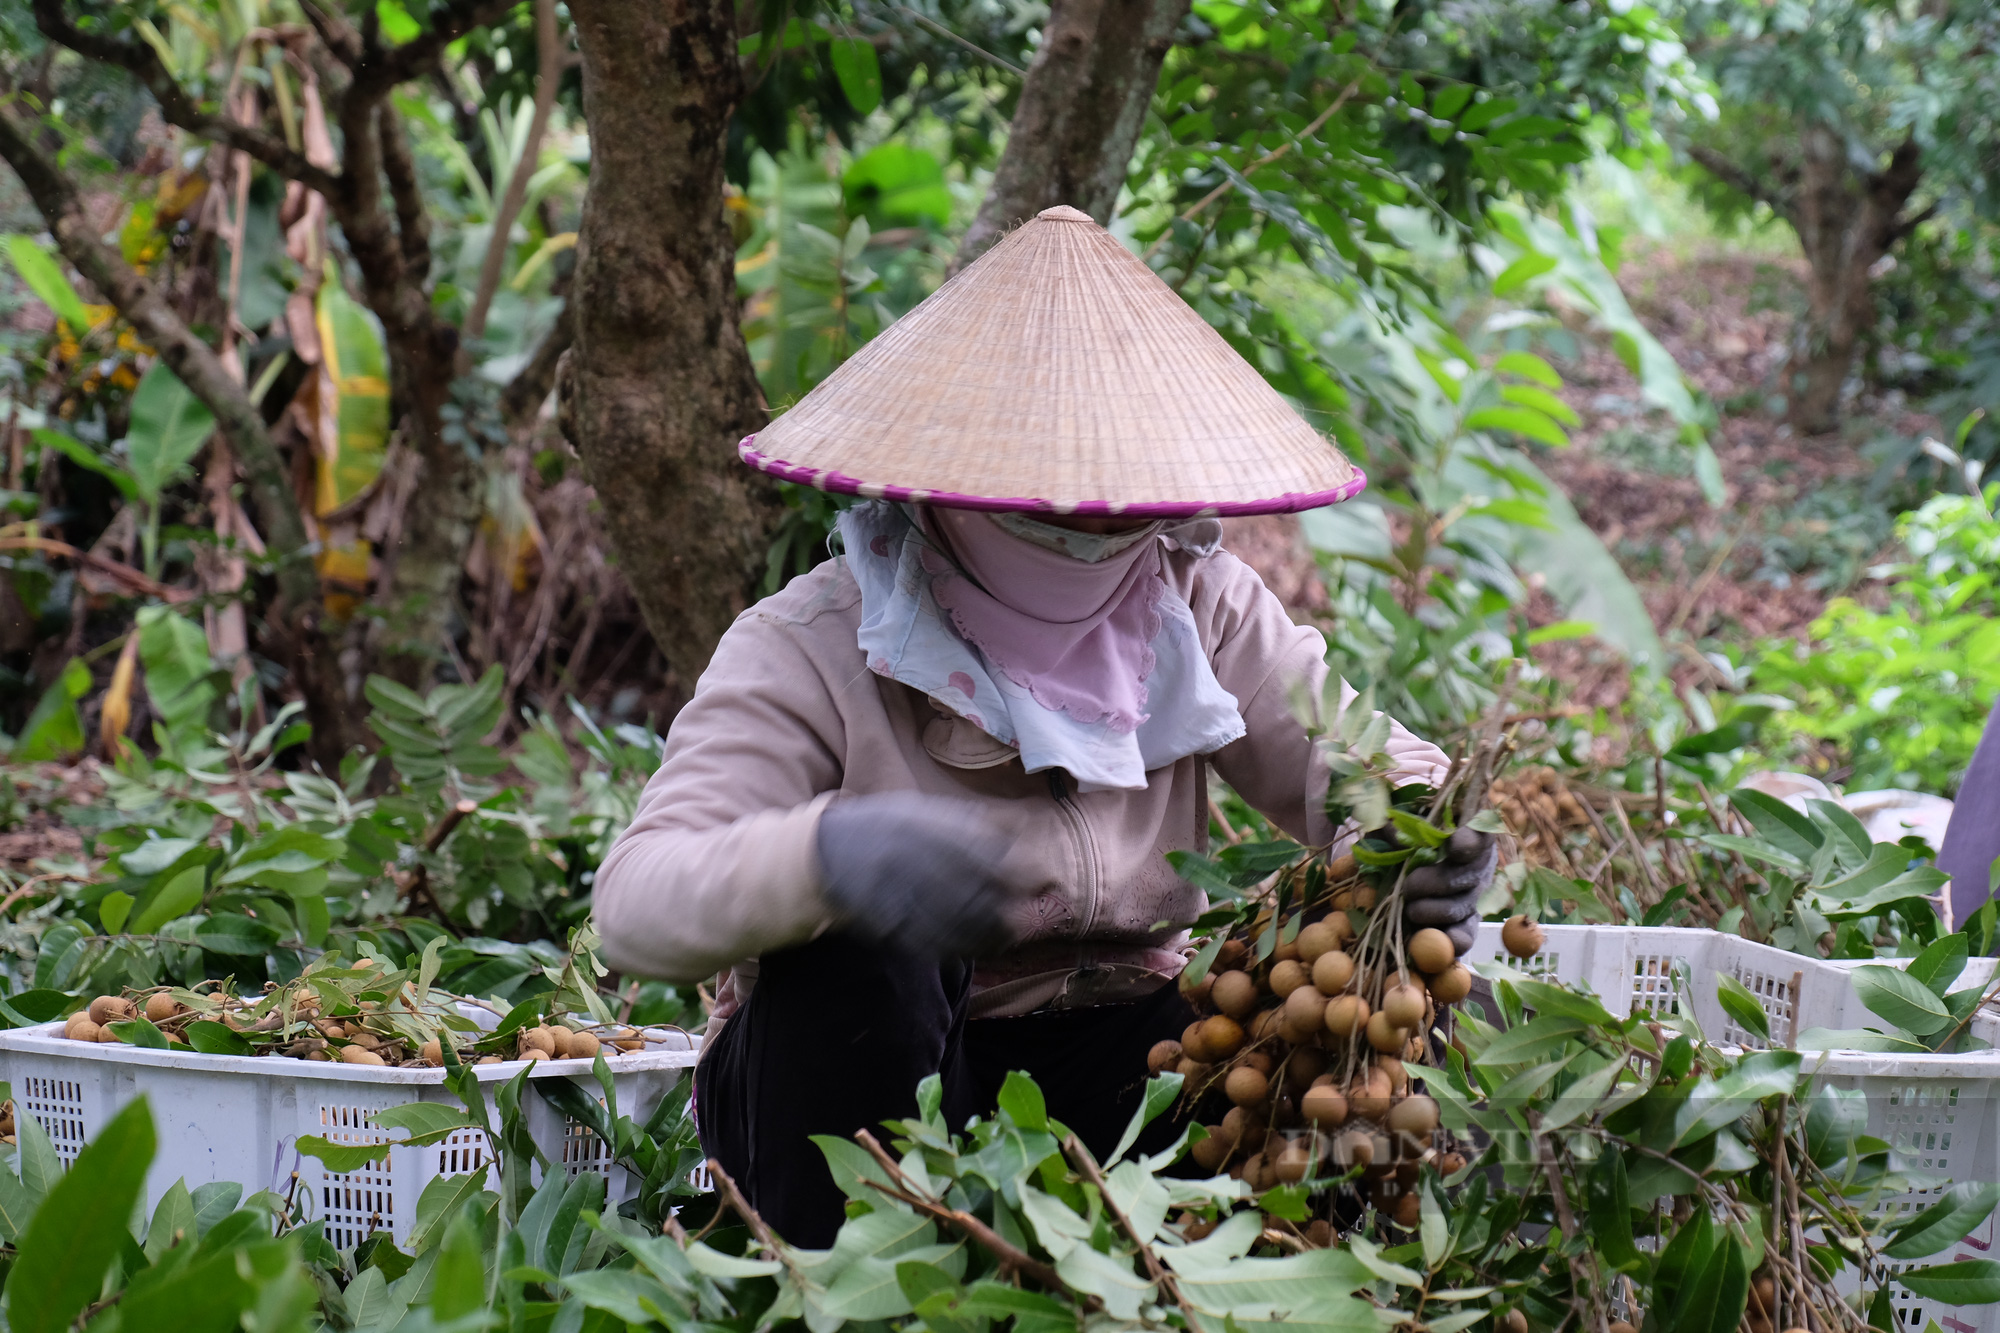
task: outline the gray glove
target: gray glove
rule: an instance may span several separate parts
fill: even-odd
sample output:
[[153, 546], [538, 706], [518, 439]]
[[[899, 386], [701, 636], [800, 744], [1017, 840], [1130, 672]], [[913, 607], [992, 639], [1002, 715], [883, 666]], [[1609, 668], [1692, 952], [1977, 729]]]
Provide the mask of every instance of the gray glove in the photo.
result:
[[1013, 840], [970, 804], [912, 792], [888, 792], [834, 801], [821, 814], [816, 840], [825, 897], [841, 916], [843, 928], [865, 941], [924, 956], [978, 955], [1002, 949], [1014, 936], [1003, 913], [1012, 888], [1001, 872], [1001, 861]]
[[1491, 884], [1497, 864], [1498, 847], [1493, 835], [1462, 827], [1455, 831], [1441, 850], [1441, 860], [1409, 871], [1403, 882], [1405, 928], [1410, 931], [1428, 927], [1440, 928], [1449, 936], [1458, 952], [1463, 955], [1475, 942], [1478, 924], [1478, 899]]

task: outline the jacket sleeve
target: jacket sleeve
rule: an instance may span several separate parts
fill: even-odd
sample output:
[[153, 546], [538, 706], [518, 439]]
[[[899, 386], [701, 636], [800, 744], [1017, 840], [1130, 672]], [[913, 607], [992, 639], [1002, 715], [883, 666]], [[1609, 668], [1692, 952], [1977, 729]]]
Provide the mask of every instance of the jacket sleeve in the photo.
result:
[[[1310, 845], [1332, 844], [1338, 832], [1325, 817], [1324, 802], [1330, 776], [1304, 721], [1319, 715], [1328, 673], [1325, 639], [1317, 629], [1293, 623], [1276, 597], [1247, 566], [1223, 552], [1210, 559], [1201, 600], [1214, 599], [1211, 657], [1219, 682], [1237, 698], [1247, 734], [1211, 756], [1216, 771], [1240, 795], [1288, 835]], [[1393, 720], [1386, 750], [1394, 762], [1392, 784], [1442, 783], [1450, 764], [1445, 752]], [[1347, 708], [1357, 693], [1342, 681], [1338, 707]]]
[[623, 972], [685, 983], [700, 980], [735, 962], [809, 939], [832, 919], [822, 900], [815, 844], [819, 812], [841, 781], [839, 718], [823, 674], [794, 635], [752, 609], [728, 630], [690, 700], [672, 722], [662, 763], [641, 796], [634, 819], [599, 867], [593, 886], [593, 911], [607, 961]]

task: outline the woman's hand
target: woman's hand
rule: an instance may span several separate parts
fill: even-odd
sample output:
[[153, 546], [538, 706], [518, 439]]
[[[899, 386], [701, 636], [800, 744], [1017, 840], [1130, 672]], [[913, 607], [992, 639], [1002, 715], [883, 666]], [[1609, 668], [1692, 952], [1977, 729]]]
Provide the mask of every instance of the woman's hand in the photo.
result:
[[1441, 928], [1452, 940], [1457, 952], [1463, 956], [1475, 941], [1478, 924], [1478, 899], [1492, 882], [1497, 862], [1498, 848], [1493, 835], [1462, 827], [1455, 831], [1443, 847], [1440, 861], [1409, 871], [1403, 882], [1405, 928], [1410, 931], [1428, 927]]
[[825, 897], [841, 916], [843, 928], [866, 941], [926, 956], [977, 955], [998, 951], [1013, 940], [1004, 910], [1015, 889], [1002, 872], [1002, 860], [1014, 840], [971, 804], [913, 792], [888, 792], [833, 801], [821, 814], [816, 840]]

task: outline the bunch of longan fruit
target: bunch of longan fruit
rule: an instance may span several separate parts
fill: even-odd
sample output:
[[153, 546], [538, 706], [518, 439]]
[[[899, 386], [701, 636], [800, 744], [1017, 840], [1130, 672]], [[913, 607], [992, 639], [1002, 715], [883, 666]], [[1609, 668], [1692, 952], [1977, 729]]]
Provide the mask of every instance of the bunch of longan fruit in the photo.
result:
[[[1437, 1148], [1438, 1108], [1433, 1099], [1411, 1088], [1404, 1061], [1422, 1061], [1441, 1012], [1469, 996], [1473, 979], [1448, 935], [1438, 929], [1420, 929], [1397, 949], [1384, 928], [1395, 923], [1371, 917], [1378, 895], [1372, 887], [1353, 881], [1331, 893], [1316, 920], [1310, 910], [1281, 924], [1272, 955], [1258, 962], [1251, 942], [1269, 929], [1269, 911], [1220, 946], [1207, 973], [1181, 987], [1199, 1015], [1178, 1040], [1160, 1041], [1148, 1055], [1151, 1072], [1179, 1072], [1191, 1096], [1221, 1094], [1232, 1106], [1191, 1150], [1200, 1168], [1227, 1171], [1257, 1189], [1361, 1170], [1364, 1196], [1401, 1226], [1415, 1226], [1420, 1202], [1412, 1187], [1426, 1159], [1448, 1176], [1466, 1165], [1461, 1153]], [[1328, 875], [1356, 881], [1353, 859], [1341, 857]]]

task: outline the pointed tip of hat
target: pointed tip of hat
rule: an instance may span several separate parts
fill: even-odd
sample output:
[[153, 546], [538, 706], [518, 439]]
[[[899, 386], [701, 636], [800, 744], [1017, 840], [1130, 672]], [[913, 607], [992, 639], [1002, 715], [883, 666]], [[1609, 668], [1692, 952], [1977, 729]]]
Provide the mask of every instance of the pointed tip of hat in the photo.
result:
[[1094, 223], [1094, 219], [1083, 211], [1067, 205], [1057, 205], [1040, 211], [1036, 216], [1037, 220], [1048, 220], [1070, 222]]

